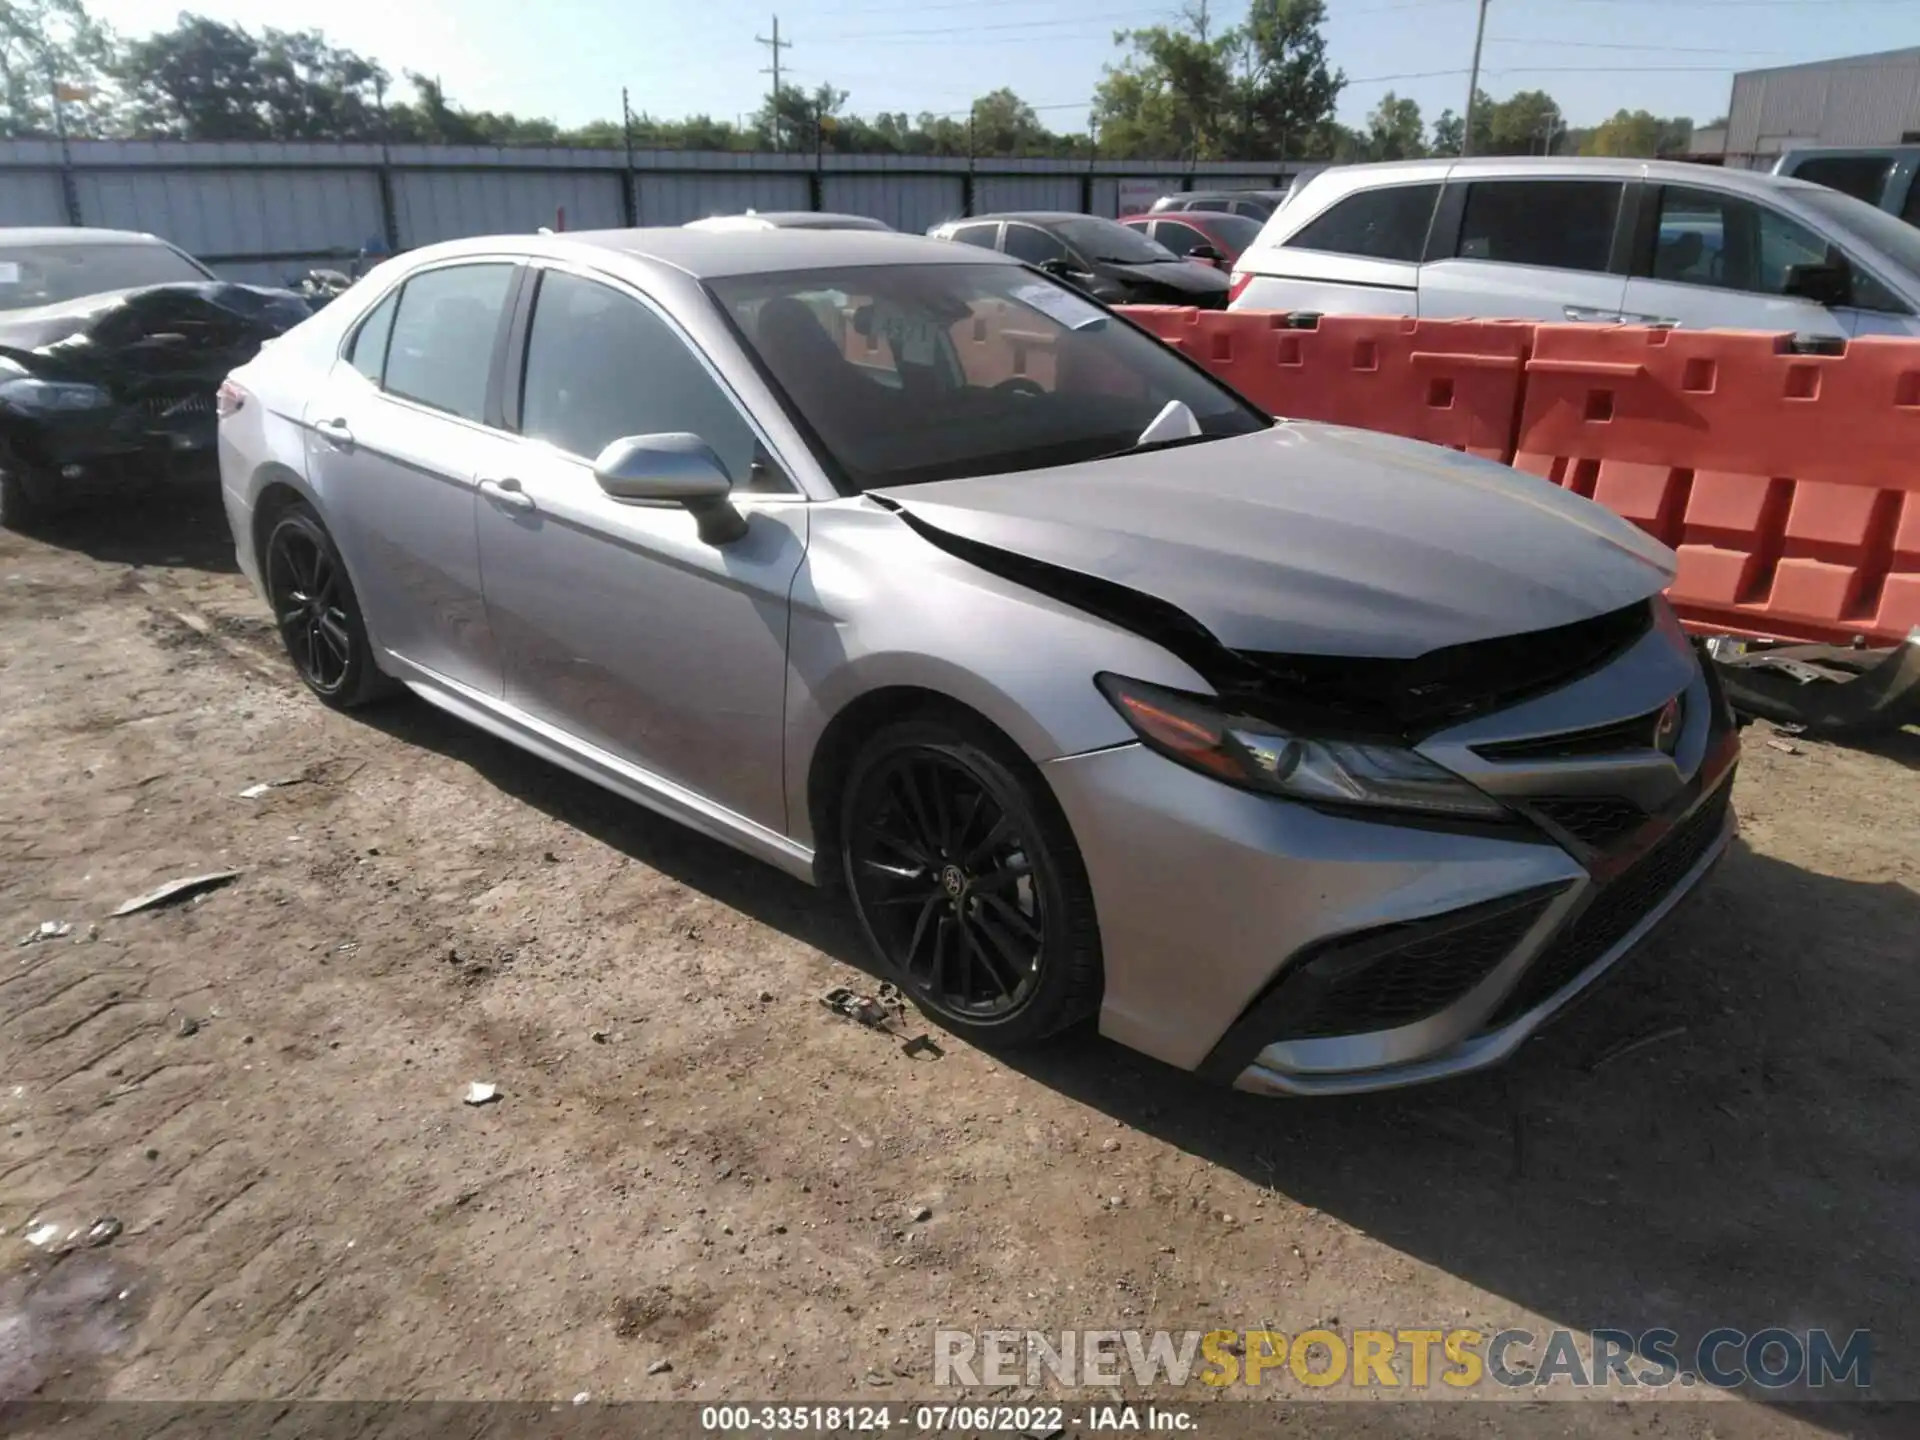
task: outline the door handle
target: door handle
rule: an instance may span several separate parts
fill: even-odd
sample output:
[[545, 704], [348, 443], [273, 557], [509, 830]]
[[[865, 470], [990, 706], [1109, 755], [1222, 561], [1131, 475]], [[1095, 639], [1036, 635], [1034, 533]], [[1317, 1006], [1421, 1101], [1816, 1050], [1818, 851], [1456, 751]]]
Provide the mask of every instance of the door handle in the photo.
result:
[[1617, 322], [1620, 318], [1618, 312], [1595, 308], [1568, 305], [1564, 307], [1564, 314], [1567, 321], [1582, 322]]
[[525, 492], [518, 478], [504, 477], [499, 479], [484, 479], [479, 482], [479, 490], [496, 504], [508, 509], [523, 511], [533, 509], [534, 499]]
[[354, 444], [354, 437], [350, 428], [344, 420], [340, 419], [316, 421], [313, 427], [315, 432], [331, 444], [341, 449], [351, 449]]

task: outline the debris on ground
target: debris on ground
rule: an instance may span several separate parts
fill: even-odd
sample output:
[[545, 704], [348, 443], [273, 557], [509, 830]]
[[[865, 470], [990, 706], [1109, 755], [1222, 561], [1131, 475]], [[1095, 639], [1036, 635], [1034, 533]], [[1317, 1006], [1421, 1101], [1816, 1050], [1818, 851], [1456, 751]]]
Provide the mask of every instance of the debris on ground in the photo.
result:
[[650, 1377], [670, 1372], [673, 1368], [671, 1361], [663, 1358], [650, 1363], [647, 1373]]
[[[858, 993], [846, 987], [835, 987], [821, 996], [821, 1004], [835, 1013], [871, 1028], [897, 1033], [904, 1005], [895, 989], [883, 985], [879, 998]], [[891, 991], [891, 1004], [887, 1003]]]
[[98, 1218], [88, 1227], [69, 1226], [59, 1222], [36, 1219], [30, 1222], [24, 1237], [28, 1245], [54, 1256], [62, 1256], [81, 1248], [98, 1248], [109, 1244], [123, 1232], [122, 1222], [113, 1216]]
[[591, 1398], [590, 1392], [586, 1391], [582, 1391], [575, 1394], [572, 1398], [572, 1405], [579, 1406], [587, 1404]]
[[1770, 738], [1765, 742], [1769, 748], [1788, 754], [1797, 754], [1801, 753], [1798, 746], [1789, 741], [1776, 738]]
[[595, 1029], [590, 1032], [590, 1038], [595, 1044], [608, 1044], [612, 1037], [611, 1032], [605, 1029]]
[[146, 893], [128, 900], [110, 914], [110, 918], [117, 918], [160, 906], [178, 903], [229, 884], [242, 874], [236, 869], [183, 877], [169, 881]]
[[239, 799], [258, 799], [273, 790], [308, 782], [312, 778], [310, 774], [304, 773], [288, 777], [257, 783], [239, 792]]
[[1608, 1064], [1663, 1041], [1685, 1035], [1689, 1027], [1683, 1024], [1676, 1024], [1654, 1032], [1623, 1041], [1603, 1052], [1587, 1066], [1588, 1073], [1593, 1073]]
[[18, 942], [23, 947], [46, 941], [63, 938], [71, 934], [73, 927], [67, 922], [48, 920], [42, 922]]
[[910, 1217], [914, 1223], [923, 1223], [931, 1220], [933, 1213], [930, 1207], [923, 1205], [912, 1210]]
[[175, 1032], [178, 1038], [189, 1038], [198, 1032], [201, 1027], [201, 1022], [190, 1015], [182, 1015], [176, 1023]]
[[501, 1098], [501, 1093], [495, 1084], [475, 1081], [469, 1083], [463, 1098], [465, 1104], [472, 1106], [483, 1106], [494, 1102]]

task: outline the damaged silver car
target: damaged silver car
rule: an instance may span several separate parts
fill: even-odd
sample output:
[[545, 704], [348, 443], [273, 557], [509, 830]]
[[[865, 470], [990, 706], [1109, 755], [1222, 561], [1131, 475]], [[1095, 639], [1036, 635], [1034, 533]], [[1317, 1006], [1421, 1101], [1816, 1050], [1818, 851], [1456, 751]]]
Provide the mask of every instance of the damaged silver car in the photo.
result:
[[986, 1045], [1037, 1041], [1081, 1019], [1159, 1059], [1257, 1092], [1310, 1094], [1386, 1088], [1492, 1065], [1617, 963], [1700, 881], [1730, 842], [1737, 730], [1713, 679], [1662, 597], [1673, 557], [1626, 521], [1550, 484], [1490, 463], [1378, 434], [1273, 420], [1110, 310], [996, 252], [891, 234], [673, 229], [463, 240], [392, 260], [231, 378], [221, 395], [220, 460], [236, 548], [310, 690], [343, 709], [403, 686], [466, 721], [801, 878], [845, 890], [883, 971], [952, 1031]]
[[312, 307], [292, 292], [224, 282], [190, 257], [153, 235], [86, 228], [0, 229], [0, 525], [17, 527], [50, 511], [172, 481], [206, 480], [210, 491], [217, 387], [228, 371], [253, 357], [263, 343], [308, 318]]

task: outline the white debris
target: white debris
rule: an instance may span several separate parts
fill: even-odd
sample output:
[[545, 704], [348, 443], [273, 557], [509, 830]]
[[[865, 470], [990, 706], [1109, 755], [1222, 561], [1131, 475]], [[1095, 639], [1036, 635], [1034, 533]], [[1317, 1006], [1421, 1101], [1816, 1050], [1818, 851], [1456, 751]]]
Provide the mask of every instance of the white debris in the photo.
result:
[[500, 1091], [495, 1084], [475, 1081], [469, 1083], [464, 1096], [464, 1103], [471, 1106], [480, 1106], [495, 1102], [500, 1098]]
[[42, 922], [33, 930], [20, 940], [19, 945], [26, 946], [50, 940], [63, 938], [71, 934], [73, 926], [67, 922], [48, 920]]

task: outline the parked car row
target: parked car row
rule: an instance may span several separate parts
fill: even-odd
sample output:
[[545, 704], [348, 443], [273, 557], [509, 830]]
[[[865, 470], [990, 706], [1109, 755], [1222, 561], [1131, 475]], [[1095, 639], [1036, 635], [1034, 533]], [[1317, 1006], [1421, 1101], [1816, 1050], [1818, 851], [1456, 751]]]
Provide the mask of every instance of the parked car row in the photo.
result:
[[1232, 308], [1440, 317], [1478, 317], [1792, 331], [1819, 335], [1920, 334], [1920, 230], [1852, 195], [1788, 176], [1656, 161], [1567, 158], [1493, 158], [1379, 164], [1333, 168], [1307, 180], [1233, 267]]

